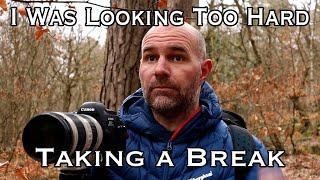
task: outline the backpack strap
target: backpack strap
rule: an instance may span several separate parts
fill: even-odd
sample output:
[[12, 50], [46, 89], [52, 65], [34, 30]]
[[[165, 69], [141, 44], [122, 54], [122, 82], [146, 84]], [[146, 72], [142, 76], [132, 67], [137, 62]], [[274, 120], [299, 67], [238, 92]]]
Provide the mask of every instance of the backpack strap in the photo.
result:
[[245, 121], [240, 115], [234, 112], [227, 110], [223, 109], [222, 112], [222, 118], [227, 125], [230, 125], [231, 124], [239, 126], [243, 128], [247, 129]]
[[[231, 134], [232, 139], [233, 143], [233, 150], [236, 151], [245, 151], [246, 153], [244, 157], [242, 162], [246, 163], [247, 165], [250, 161], [252, 156], [255, 149], [255, 145], [254, 140], [252, 136], [247, 130], [236, 125], [228, 125], [230, 134]], [[235, 167], [235, 169], [236, 179], [239, 180], [245, 179], [245, 178], [251, 167], [246, 166], [244, 167]]]
[[[248, 164], [250, 161], [254, 151], [256, 149], [254, 140], [252, 135], [247, 131], [246, 126], [244, 119], [239, 115], [233, 112], [225, 110], [223, 110], [222, 115], [222, 119], [228, 126], [229, 131], [232, 139], [233, 145], [233, 150], [236, 151], [245, 151], [246, 153], [244, 157], [242, 162]], [[235, 167], [235, 174], [237, 180], [244, 180], [251, 167], [246, 166], [244, 167]]]

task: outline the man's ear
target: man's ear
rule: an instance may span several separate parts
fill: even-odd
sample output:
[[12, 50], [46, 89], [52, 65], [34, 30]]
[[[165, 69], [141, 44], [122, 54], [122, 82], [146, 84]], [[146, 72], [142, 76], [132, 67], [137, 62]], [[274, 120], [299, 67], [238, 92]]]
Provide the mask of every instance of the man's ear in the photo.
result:
[[212, 69], [213, 64], [211, 59], [206, 59], [202, 61], [201, 65], [201, 69], [202, 73], [200, 79], [201, 77], [202, 82], [203, 80], [204, 82], [210, 73]]

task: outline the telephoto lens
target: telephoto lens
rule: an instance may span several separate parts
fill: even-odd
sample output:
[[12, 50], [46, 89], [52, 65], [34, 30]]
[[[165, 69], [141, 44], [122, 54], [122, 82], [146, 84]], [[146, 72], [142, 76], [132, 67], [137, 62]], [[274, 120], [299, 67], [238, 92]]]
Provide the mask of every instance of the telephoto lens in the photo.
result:
[[25, 127], [22, 136], [23, 147], [29, 156], [38, 161], [42, 161], [42, 153], [36, 152], [36, 148], [54, 148], [54, 152], [47, 153], [47, 163], [55, 163], [59, 158], [62, 151], [66, 151], [69, 157], [73, 158], [76, 152], [80, 152], [102, 150], [121, 151], [125, 151], [125, 142], [127, 137], [127, 133], [124, 125], [114, 111], [107, 110], [102, 103], [94, 102], [86, 102], [81, 106], [77, 112], [48, 112], [37, 115], [30, 120]]
[[71, 113], [53, 112], [46, 113], [40, 114], [32, 118], [26, 126], [23, 133], [22, 139], [24, 148], [28, 155], [37, 161], [41, 161], [41, 153], [35, 153], [35, 148], [54, 148], [54, 153], [48, 153], [48, 163], [53, 163], [59, 158], [61, 151], [67, 151], [69, 156], [72, 156], [75, 151], [79, 151], [83, 152], [87, 150], [93, 151], [98, 149], [102, 142], [103, 137], [103, 133], [102, 128], [98, 121], [94, 118], [88, 115], [82, 114]]

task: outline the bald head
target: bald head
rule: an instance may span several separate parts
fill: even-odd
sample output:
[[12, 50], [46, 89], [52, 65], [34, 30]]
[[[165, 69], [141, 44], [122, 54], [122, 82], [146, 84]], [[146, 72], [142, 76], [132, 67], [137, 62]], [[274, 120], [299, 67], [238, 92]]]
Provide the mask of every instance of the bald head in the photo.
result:
[[187, 23], [182, 26], [160, 26], [151, 28], [147, 33], [144, 38], [141, 45], [142, 57], [140, 61], [139, 76], [145, 99], [150, 107], [155, 118], [158, 122], [169, 130], [173, 130], [188, 117], [190, 113], [198, 109], [200, 103], [199, 101], [201, 86], [208, 76], [212, 68], [212, 61], [209, 59], [205, 59], [205, 42], [203, 37], [200, 32]]
[[172, 32], [173, 34], [177, 34], [179, 33], [186, 38], [189, 39], [193, 46], [192, 47], [193, 52], [194, 52], [199, 60], [204, 60], [206, 57], [206, 47], [205, 40], [203, 36], [199, 31], [189, 24], [185, 23], [184, 25], [180, 26], [171, 26], [173, 25], [165, 26], [154, 26], [147, 32], [142, 41], [142, 48], [146, 41], [148, 37], [153, 35], [154, 34], [160, 34], [164, 32]]

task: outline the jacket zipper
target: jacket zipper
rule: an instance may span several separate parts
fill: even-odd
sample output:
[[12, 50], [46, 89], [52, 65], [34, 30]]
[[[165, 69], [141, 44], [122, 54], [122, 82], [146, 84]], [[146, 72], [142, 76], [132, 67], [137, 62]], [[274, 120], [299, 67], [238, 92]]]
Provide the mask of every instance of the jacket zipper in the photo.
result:
[[[168, 179], [168, 174], [169, 168], [170, 168], [168, 164], [164, 166], [164, 169], [163, 178], [161, 179], [166, 180]], [[169, 155], [170, 155], [173, 149], [172, 146], [172, 142], [173, 141], [169, 140], [166, 147], [166, 152], [167, 150]]]
[[[173, 141], [177, 136], [180, 132], [185, 125], [186, 127], [186, 124], [190, 122], [200, 111], [201, 113], [201, 107], [198, 107], [197, 110], [192, 113], [186, 121], [184, 121], [184, 123], [179, 126], [172, 135], [168, 142], [167, 141], [166, 152], [167, 150], [169, 155], [170, 155], [173, 149], [172, 144]], [[169, 174], [168, 172], [170, 167], [168, 166], [170, 165], [165, 165], [164, 168], [163, 174], [163, 178], [161, 179], [165, 180], [169, 179]]]
[[167, 144], [167, 148], [166, 148], [169, 154], [171, 153], [172, 149], [172, 141], [170, 139]]

